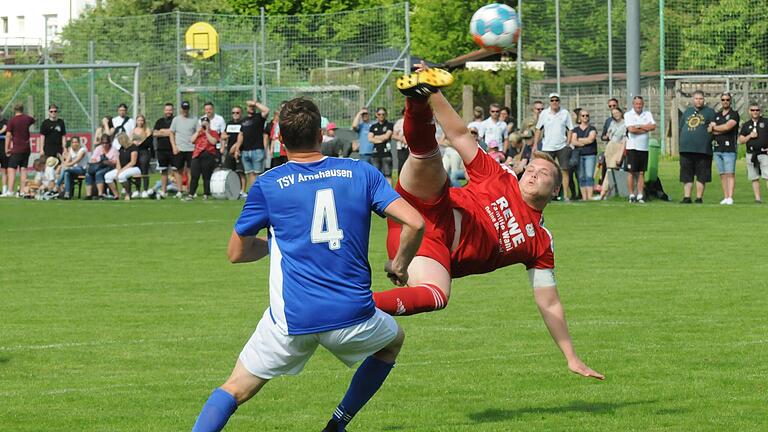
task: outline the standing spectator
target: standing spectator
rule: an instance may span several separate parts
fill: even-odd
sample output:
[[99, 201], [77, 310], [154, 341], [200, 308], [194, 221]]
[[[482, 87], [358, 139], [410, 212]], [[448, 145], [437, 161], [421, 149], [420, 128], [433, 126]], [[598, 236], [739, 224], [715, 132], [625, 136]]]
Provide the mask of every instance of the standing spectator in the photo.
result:
[[55, 157], [61, 160], [63, 154], [66, 146], [66, 130], [65, 123], [62, 119], [58, 118], [58, 108], [55, 104], [51, 104], [48, 108], [49, 117], [43, 121], [40, 126], [40, 134], [44, 136], [44, 144], [43, 148], [44, 158]]
[[31, 151], [30, 146], [30, 127], [37, 121], [32, 117], [24, 113], [24, 105], [20, 103], [14, 106], [14, 115], [9, 121], [6, 128], [5, 153], [8, 158], [7, 178], [8, 188], [5, 196], [13, 196], [15, 189], [15, 180], [17, 168], [20, 172], [19, 196], [27, 196], [27, 168]]
[[242, 106], [236, 105], [231, 108], [231, 119], [226, 123], [225, 132], [221, 135], [222, 151], [222, 166], [226, 169], [236, 172], [240, 179], [241, 187], [240, 198], [244, 200], [247, 196], [247, 183], [241, 158], [234, 155], [232, 151], [238, 139], [242, 123]]
[[5, 143], [7, 127], [7, 122], [2, 113], [2, 106], [0, 106], [0, 181], [2, 185], [2, 190], [0, 193], [0, 197], [5, 197], [8, 191], [8, 186], [7, 182], [8, 178], [6, 174], [6, 170], [8, 167], [8, 157], [5, 150]]
[[85, 175], [88, 161], [88, 152], [77, 137], [73, 137], [70, 145], [68, 151], [65, 152], [64, 161], [62, 165], [61, 173], [57, 181], [56, 185], [59, 189], [60, 195], [64, 200], [69, 200], [72, 193], [73, 183], [72, 179], [81, 175]]
[[560, 167], [563, 179], [562, 186], [563, 199], [567, 201], [569, 199], [565, 195], [569, 188], [569, 179], [568, 166], [570, 157], [571, 149], [567, 144], [568, 131], [573, 130], [573, 124], [569, 110], [560, 107], [560, 96], [556, 93], [549, 94], [550, 105], [550, 109], [540, 112], [535, 126], [534, 143], [538, 143], [543, 133], [542, 150], [552, 156], [558, 163]]
[[118, 116], [111, 119], [112, 126], [108, 133], [113, 139], [113, 145], [119, 149], [120, 145], [117, 137], [121, 134], [126, 134], [129, 138], [135, 125], [135, 121], [127, 116], [127, 105], [124, 103], [119, 104], [117, 111]]
[[133, 192], [131, 198], [149, 198], [149, 176], [150, 164], [152, 157], [152, 130], [148, 128], [145, 116], [141, 114], [136, 117], [136, 125], [131, 134], [131, 141], [138, 149], [138, 160], [137, 165], [140, 170], [142, 176], [143, 174], [141, 192], [137, 190]]
[[376, 115], [377, 121], [369, 127], [368, 140], [374, 147], [374, 153], [371, 158], [372, 165], [383, 174], [391, 184], [392, 160], [390, 142], [392, 135], [394, 125], [387, 120], [387, 110], [383, 107], [376, 108]]
[[154, 126], [152, 133], [155, 138], [156, 144], [157, 169], [161, 174], [161, 184], [160, 189], [157, 194], [157, 199], [162, 199], [166, 196], [168, 181], [168, 170], [173, 164], [173, 148], [171, 144], [170, 137], [172, 133], [171, 127], [174, 116], [174, 107], [172, 103], [166, 103], [164, 106], [164, 113], [163, 117], [157, 120]]
[[451, 186], [456, 187], [461, 187], [459, 180], [466, 178], [466, 172], [461, 158], [459, 154], [453, 146], [448, 140], [443, 140], [441, 145], [443, 166], [448, 176]]
[[579, 114], [579, 123], [571, 132], [571, 144], [579, 150], [578, 180], [580, 189], [583, 193], [583, 199], [587, 201], [592, 200], [594, 184], [594, 177], [597, 154], [597, 132], [595, 127], [590, 124], [590, 114], [586, 109], [582, 109]]
[[[114, 199], [119, 199], [119, 195], [118, 190], [115, 184], [116, 179], [121, 185], [123, 190], [130, 191], [130, 186], [129, 181], [131, 177], [142, 175], [138, 164], [138, 159], [139, 149], [135, 142], [129, 139], [120, 137], [121, 145], [115, 168], [111, 170], [104, 175], [104, 180], [111, 191]], [[124, 200], [131, 200], [130, 193], [125, 193]]]
[[711, 124], [715, 118], [715, 112], [705, 104], [703, 91], [695, 90], [692, 97], [693, 105], [686, 109], [680, 120], [680, 180], [684, 185], [684, 196], [681, 202], [687, 204], [691, 203], [691, 196], [694, 178], [696, 178], [696, 203], [702, 203], [706, 183], [711, 182], [712, 143]]
[[490, 115], [487, 119], [483, 121], [481, 129], [478, 129], [481, 139], [487, 144], [488, 148], [496, 148], [502, 150], [506, 131], [506, 123], [500, 119], [500, 115], [501, 109], [499, 104], [493, 103], [489, 106]]
[[608, 130], [611, 124], [614, 120], [613, 114], [613, 110], [618, 109], [618, 100], [615, 98], [610, 98], [607, 103], [609, 115], [604, 122], [601, 134], [601, 139], [604, 143], [610, 141], [610, 137], [608, 133]]
[[633, 203], [635, 202], [644, 203], [644, 173], [647, 169], [649, 145], [649, 133], [657, 128], [652, 115], [649, 111], [644, 111], [644, 101], [642, 97], [638, 95], [633, 98], [632, 104], [634, 109], [627, 111], [624, 115], [624, 122], [628, 133], [626, 142], [627, 160], [627, 169], [628, 173], [627, 178], [629, 194], [629, 202]]
[[195, 145], [192, 158], [192, 162], [190, 191], [186, 199], [191, 200], [195, 198], [201, 174], [203, 178], [203, 187], [204, 191], [203, 200], [207, 200], [211, 196], [210, 183], [215, 166], [218, 153], [216, 145], [220, 138], [219, 133], [212, 127], [208, 117], [205, 116], [200, 119], [200, 127], [192, 138]]
[[352, 130], [358, 133], [358, 144], [359, 160], [371, 163], [371, 160], [374, 149], [374, 145], [370, 142], [368, 137], [370, 128], [373, 124], [370, 118], [369, 112], [367, 107], [363, 107], [355, 116], [352, 123]]
[[[223, 117], [215, 112], [215, 107], [212, 101], [207, 101], [204, 105], [204, 116], [208, 118], [210, 124], [209, 128], [216, 131], [220, 137], [223, 132], [226, 126], [226, 122]], [[198, 121], [198, 126], [202, 125]]]
[[333, 122], [329, 122], [329, 123], [325, 125], [323, 137], [321, 145], [321, 152], [324, 156], [335, 157], [339, 157], [341, 152], [341, 144], [336, 135], [337, 126]]
[[[524, 119], [521, 125], [521, 131], [524, 132], [527, 130], [530, 132], [531, 140], [535, 136], [536, 126], [540, 114], [544, 109], [544, 105], [541, 100], [535, 100], [532, 107], [531, 116]], [[536, 150], [541, 150], [541, 142], [533, 142], [534, 146]]]
[[531, 149], [532, 136], [529, 135], [530, 131], [525, 131], [526, 135], [525, 136], [521, 133], [513, 132], [508, 136], [509, 146], [507, 151], [505, 154], [506, 158], [504, 164], [512, 168], [516, 175], [521, 176], [531, 157], [532, 147]]
[[95, 182], [97, 189], [97, 199], [104, 199], [104, 192], [105, 174], [110, 171], [116, 166], [118, 159], [118, 149], [112, 145], [111, 137], [107, 134], [102, 134], [100, 138], [100, 143], [94, 150], [89, 161], [85, 174], [86, 192], [86, 200], [93, 199], [93, 191], [92, 187]]
[[715, 142], [715, 147], [713, 155], [721, 180], [724, 198], [720, 203], [722, 205], [732, 205], [735, 186], [735, 170], [737, 151], [738, 136], [740, 117], [737, 111], [731, 109], [732, 95], [727, 92], [721, 93], [721, 102], [722, 110], [716, 113], [715, 120], [710, 125]]
[[[480, 131], [482, 131], [482, 125], [485, 118], [484, 113], [484, 109], [480, 106], [475, 106], [473, 110], [473, 121], [467, 125], [468, 129], [473, 128], [478, 132], [478, 135], [480, 135]], [[405, 110], [403, 109], [403, 115]]]
[[604, 159], [607, 172], [603, 177], [600, 199], [606, 199], [611, 192], [610, 183], [608, 175], [620, 167], [624, 152], [627, 132], [622, 111], [618, 108], [612, 109], [612, 120], [607, 130], [608, 141], [604, 155]]
[[267, 155], [269, 166], [270, 168], [274, 168], [287, 162], [287, 154], [282, 141], [279, 122], [280, 118], [280, 111], [287, 101], [282, 101], [273, 116], [273, 120], [264, 132], [264, 138], [268, 148], [268, 153], [272, 153]]
[[402, 169], [404, 164], [410, 155], [403, 128], [404, 124], [404, 116], [405, 108], [403, 108], [399, 119], [393, 124], [393, 130], [392, 139], [395, 143], [397, 155], [397, 162], [398, 174]]
[[190, 106], [189, 101], [184, 101], [181, 105], [180, 114], [174, 117], [171, 126], [170, 140], [174, 156], [173, 162], [175, 173], [176, 183], [179, 187], [176, 198], [182, 198], [184, 189], [182, 180], [185, 173], [189, 179], [189, 174], [194, 146], [192, 138], [197, 129], [197, 119], [191, 117], [189, 112]]
[[750, 120], [744, 123], [740, 131], [739, 142], [746, 144], [746, 156], [748, 177], [752, 184], [753, 191], [756, 203], [762, 203], [759, 180], [761, 176], [765, 180], [768, 187], [768, 132], [766, 121], [762, 115], [760, 106], [756, 103], [751, 103], [749, 108], [750, 114]]
[[511, 123], [511, 110], [509, 107], [505, 106], [500, 109], [500, 114], [499, 119], [508, 125]]
[[[258, 176], [264, 172], [265, 168], [265, 161], [267, 148], [264, 137], [265, 129], [265, 125], [270, 111], [268, 107], [254, 100], [250, 100], [246, 103], [248, 116], [242, 121], [237, 139], [232, 149], [233, 154], [242, 161], [243, 168], [246, 175], [250, 180], [251, 185], [255, 182]], [[258, 108], [259, 112], [255, 112]]]

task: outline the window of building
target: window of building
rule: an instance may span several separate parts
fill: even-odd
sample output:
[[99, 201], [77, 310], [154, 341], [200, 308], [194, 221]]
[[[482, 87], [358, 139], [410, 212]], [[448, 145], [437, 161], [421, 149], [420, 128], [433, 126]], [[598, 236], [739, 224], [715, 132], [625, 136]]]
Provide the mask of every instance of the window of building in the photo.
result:
[[25, 17], [23, 16], [17, 16], [17, 31], [18, 33], [22, 33], [25, 32]]
[[2, 28], [2, 32], [6, 34], [8, 33], [8, 17], [1, 17], [0, 19]]

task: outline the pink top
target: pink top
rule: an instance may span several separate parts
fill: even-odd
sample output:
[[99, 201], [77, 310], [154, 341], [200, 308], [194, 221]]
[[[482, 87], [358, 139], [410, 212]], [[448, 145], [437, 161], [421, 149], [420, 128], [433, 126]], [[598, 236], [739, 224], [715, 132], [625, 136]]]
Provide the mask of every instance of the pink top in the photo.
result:
[[[99, 145], [94, 151], [90, 159], [89, 163], [97, 163], [101, 161], [101, 156], [105, 154], [104, 149], [104, 145]], [[117, 148], [113, 146], [110, 146], [110, 150], [106, 154], [107, 159], [111, 161], [117, 161], [118, 156], [119, 152]]]

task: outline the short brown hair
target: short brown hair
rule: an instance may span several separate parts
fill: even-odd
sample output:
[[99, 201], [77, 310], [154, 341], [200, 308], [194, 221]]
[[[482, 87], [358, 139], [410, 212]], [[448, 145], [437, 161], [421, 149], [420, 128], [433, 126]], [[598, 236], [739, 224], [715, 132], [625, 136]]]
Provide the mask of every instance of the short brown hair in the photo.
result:
[[555, 159], [549, 154], [545, 152], [539, 151], [534, 151], [531, 159], [542, 159], [547, 161], [551, 163], [555, 168], [555, 186], [558, 187], [562, 185], [562, 174], [561, 169], [559, 165]]
[[23, 113], [24, 111], [24, 107], [23, 103], [16, 103], [18, 104], [14, 105], [14, 112], [19, 113]]
[[280, 111], [279, 122], [280, 132], [283, 142], [288, 150], [294, 151], [299, 150], [309, 150], [315, 148], [318, 144], [318, 139], [321, 122], [321, 117], [318, 107], [310, 100], [299, 97], [286, 102]]

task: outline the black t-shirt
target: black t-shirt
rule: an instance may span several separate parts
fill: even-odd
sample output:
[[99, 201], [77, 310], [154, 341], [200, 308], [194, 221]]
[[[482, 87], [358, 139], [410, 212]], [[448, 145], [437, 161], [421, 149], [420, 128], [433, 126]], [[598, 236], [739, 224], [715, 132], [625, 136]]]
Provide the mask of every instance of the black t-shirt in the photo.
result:
[[62, 138], [66, 133], [65, 123], [61, 118], [54, 121], [45, 118], [40, 127], [40, 132], [44, 137], [44, 153], [50, 155], [61, 153], [62, 145]]
[[750, 134], [753, 129], [757, 129], [758, 138], [750, 139], [746, 144], [747, 148], [747, 152], [753, 154], [761, 150], [768, 149], [768, 123], [761, 115], [757, 121], [749, 120], [744, 123], [741, 128], [740, 135], [745, 136]]
[[[394, 124], [388, 121], [383, 122], [385, 123], [377, 122], [373, 123], [370, 127], [369, 132], [376, 136], [384, 135], [386, 133], [393, 130]], [[374, 154], [379, 157], [389, 156], [389, 140], [382, 143], [374, 144]]]
[[266, 120], [260, 113], [256, 113], [252, 116], [246, 117], [242, 122], [240, 132], [243, 136], [242, 144], [240, 150], [245, 151], [260, 149], [263, 149], [263, 140], [264, 128]]
[[[158, 151], [171, 151], [172, 149], [169, 137], [165, 136], [164, 137], [158, 136], [157, 138], [156, 136], [157, 148]], [[164, 117], [157, 120], [154, 126], [154, 130], [166, 129], [170, 129], [173, 117], [168, 118]]]
[[[591, 143], [581, 147], [576, 147], [579, 149], [582, 156], [596, 155], [597, 151], [597, 136]], [[590, 132], [595, 131], [596, 133], [596, 128], [590, 124], [586, 129], [582, 129], [580, 125], [576, 125], [571, 131], [576, 134], [577, 138], [581, 139], [589, 137]]]
[[715, 143], [714, 152], [737, 152], [737, 134], [739, 130], [739, 126], [740, 118], [738, 112], [731, 110], [726, 115], [723, 115], [723, 111], [717, 112], [714, 120], [717, 126], [722, 125], [731, 120], [735, 120], [736, 124], [730, 131], [718, 135], [714, 135]]
[[153, 138], [150, 134], [142, 141], [138, 147], [139, 152], [140, 151], [151, 152], [152, 150], [152, 146]]
[[[7, 124], [7, 119], [3, 118], [0, 118], [0, 130], [2, 130]], [[5, 132], [1, 133], [0, 134], [0, 142], [4, 143], [5, 141]], [[0, 150], [2, 151], [5, 152], [4, 148]]]
[[136, 145], [131, 145], [127, 147], [121, 147], [119, 150], [119, 157], [120, 167], [124, 167], [131, 162], [131, 153], [138, 153], [139, 149]]
[[228, 136], [226, 145], [227, 149], [231, 148], [235, 143], [241, 128], [242, 121], [237, 121], [231, 120], [226, 124], [225, 131]]

